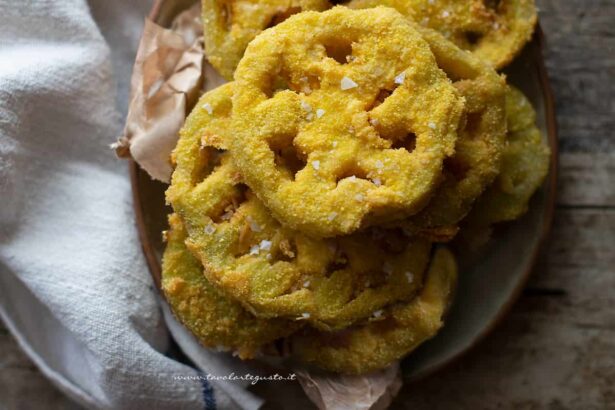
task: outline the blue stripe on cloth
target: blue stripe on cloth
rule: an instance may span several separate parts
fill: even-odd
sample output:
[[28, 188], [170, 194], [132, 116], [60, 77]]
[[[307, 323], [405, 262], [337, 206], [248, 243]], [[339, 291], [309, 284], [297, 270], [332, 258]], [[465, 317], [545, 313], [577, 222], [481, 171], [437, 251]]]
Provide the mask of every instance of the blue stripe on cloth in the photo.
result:
[[202, 387], [202, 390], [205, 407], [203, 408], [206, 410], [215, 410], [217, 409], [215, 396], [213, 388], [211, 384], [207, 379], [205, 373], [199, 372], [200, 376], [202, 376], [200, 379]]

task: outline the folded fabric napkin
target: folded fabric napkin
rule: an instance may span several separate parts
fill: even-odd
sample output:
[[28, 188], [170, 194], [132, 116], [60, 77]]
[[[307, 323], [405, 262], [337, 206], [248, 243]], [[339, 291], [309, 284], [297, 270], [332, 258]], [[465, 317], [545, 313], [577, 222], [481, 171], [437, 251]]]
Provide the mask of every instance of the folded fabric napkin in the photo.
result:
[[[207, 380], [204, 374], [225, 375], [246, 370], [231, 358], [202, 351], [187, 332], [160, 309], [159, 299], [142, 255], [134, 223], [127, 164], [115, 158], [109, 147], [121, 130], [128, 99], [128, 81], [145, 16], [152, 5], [150, 0], [11, 0], [0, 1], [0, 316], [29, 356], [52, 382], [76, 401], [89, 408], [114, 409], [165, 409], [258, 408], [262, 401], [237, 383]], [[169, 335], [165, 315], [179, 345], [201, 369], [196, 369], [168, 357]]]

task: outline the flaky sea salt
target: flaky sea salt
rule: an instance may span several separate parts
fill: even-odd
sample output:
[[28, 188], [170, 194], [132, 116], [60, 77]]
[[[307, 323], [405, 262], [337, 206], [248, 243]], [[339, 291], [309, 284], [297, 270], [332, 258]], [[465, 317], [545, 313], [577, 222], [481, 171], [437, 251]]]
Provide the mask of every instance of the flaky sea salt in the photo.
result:
[[394, 82], [399, 85], [403, 84], [403, 83], [405, 79], [406, 74], [407, 73], [403, 72], [401, 73], [395, 77]]
[[374, 185], [378, 186], [378, 187], [382, 185], [382, 183], [380, 179], [381, 178], [373, 178], [372, 181], [374, 184]]
[[206, 111], [211, 115], [213, 113], [213, 109], [210, 103], [207, 103], [203, 104], [202, 108]]
[[214, 225], [211, 223], [209, 223], [204, 229], [205, 233], [209, 235], [213, 234], [214, 233], [216, 229]]
[[272, 242], [268, 240], [262, 240], [259, 245], [259, 248], [262, 250], [270, 250], [272, 245]]
[[308, 112], [308, 113], [312, 111], [312, 108], [310, 104], [304, 101], [301, 101], [300, 106], [301, 104], [301, 108], [305, 111]]
[[260, 251], [260, 249], [258, 245], [253, 245], [250, 249], [249, 255], [258, 255]]
[[260, 232], [262, 231], [262, 227], [255, 221], [253, 219], [251, 216], [248, 216], [247, 219], [250, 228], [252, 232]]
[[357, 202], [362, 202], [364, 200], [364, 196], [361, 194], [356, 194], [355, 196], [355, 200], [359, 201]]
[[320, 161], [316, 160], [314, 161], [312, 161], [312, 166], [315, 170], [319, 170], [320, 168]]
[[428, 127], [434, 130], [436, 129], [436, 124], [433, 122], [429, 122], [428, 125]]
[[317, 118], [321, 118], [325, 113], [325, 110], [323, 109], [317, 109], [316, 112], [316, 116]]
[[355, 88], [359, 85], [358, 84], [348, 77], [344, 76], [341, 81], [340, 86], [340, 87], [342, 90], [346, 90], [350, 89]]
[[377, 160], [375, 163], [375, 167], [378, 169], [382, 169], [384, 166], [383, 162], [381, 160]]
[[377, 319], [378, 318], [382, 317], [383, 314], [383, 310], [377, 310], [373, 312], [372, 316]]
[[333, 221], [337, 216], [338, 214], [336, 212], [332, 212], [327, 218], [329, 221]]

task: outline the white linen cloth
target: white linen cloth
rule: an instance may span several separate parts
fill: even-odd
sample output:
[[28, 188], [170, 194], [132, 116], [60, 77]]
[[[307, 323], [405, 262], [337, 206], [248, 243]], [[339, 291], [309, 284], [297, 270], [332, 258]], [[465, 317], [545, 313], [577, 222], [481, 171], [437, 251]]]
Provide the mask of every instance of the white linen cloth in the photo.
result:
[[168, 357], [169, 335], [163, 316], [167, 316], [178, 342], [201, 370], [219, 376], [242, 371], [231, 358], [204, 354], [187, 332], [159, 308], [158, 297], [143, 258], [134, 223], [127, 164], [115, 158], [109, 146], [121, 131], [127, 106], [130, 73], [145, 16], [153, 4], [150, 0], [0, 0], [0, 316], [29, 356], [49, 379], [74, 400], [88, 408], [115, 409], [206, 409], [257, 408], [262, 401], [238, 385], [229, 382], [197, 380], [201, 372]]

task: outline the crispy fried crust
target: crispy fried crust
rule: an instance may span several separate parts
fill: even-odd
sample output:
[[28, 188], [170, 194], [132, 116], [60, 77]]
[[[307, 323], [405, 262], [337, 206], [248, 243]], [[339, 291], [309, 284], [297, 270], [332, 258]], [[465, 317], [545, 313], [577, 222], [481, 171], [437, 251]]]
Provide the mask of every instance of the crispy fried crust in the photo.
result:
[[187, 249], [184, 242], [187, 234], [177, 214], [172, 214], [169, 218], [170, 230], [166, 233], [167, 245], [164, 253], [162, 267], [162, 289], [175, 316], [207, 347], [235, 351], [243, 359], [254, 357], [262, 346], [282, 337], [288, 336], [301, 325], [297, 323], [281, 320], [259, 319], [247, 311], [238, 303], [230, 300], [208, 282], [203, 273], [203, 266]]
[[264, 29], [271, 27], [282, 21], [292, 14], [308, 10], [324, 10], [330, 7], [329, 1], [324, 0], [202, 0], [205, 52], [208, 60], [219, 73], [228, 80], [232, 79], [235, 70], [249, 42]]
[[[213, 147], [225, 148], [229, 130], [230, 97], [234, 84], [230, 83], [204, 95], [187, 120], [174, 153], [175, 169], [166, 197], [184, 222], [189, 233], [186, 245], [204, 264], [206, 277], [213, 285], [260, 317], [278, 317], [303, 320], [323, 329], [342, 328], [371, 315], [373, 311], [396, 301], [411, 299], [416, 293], [420, 277], [427, 266], [431, 243], [418, 238], [410, 239], [396, 231], [376, 230], [328, 240], [312, 238], [280, 225], [251, 191], [245, 186], [226, 151], [218, 151]], [[417, 281], [409, 282], [407, 272], [417, 276]]]
[[[428, 26], [443, 30], [437, 19], [449, 19], [450, 34], [443, 35], [405, 18], [392, 9], [352, 10], [340, 6], [323, 13], [304, 12], [259, 35], [250, 45], [236, 73], [236, 80], [204, 95], [186, 121], [172, 158], [176, 168], [166, 197], [176, 212], [169, 217], [168, 241], [163, 260], [163, 290], [176, 317], [207, 346], [234, 350], [243, 358], [253, 358], [264, 345], [286, 337], [293, 356], [306, 364], [345, 374], [361, 374], [381, 369], [404, 357], [439, 331], [456, 287], [457, 269], [454, 257], [446, 248], [436, 248], [430, 262], [431, 241], [448, 241], [457, 233], [459, 221], [469, 213], [464, 225], [470, 234], [494, 223], [515, 219], [526, 211], [529, 199], [548, 173], [549, 153], [536, 126], [536, 113], [521, 92], [509, 86], [479, 55], [497, 65], [506, 59], [501, 48], [492, 56], [489, 43], [496, 40], [516, 54], [512, 29], [520, 21], [505, 16], [533, 6], [533, 2], [500, 0], [496, 5], [438, 0], [434, 9], [428, 1], [388, 1], [415, 19], [420, 8]], [[240, 56], [247, 42], [228, 43], [229, 38], [245, 39], [297, 11], [290, 0], [285, 3], [270, 1], [251, 6], [249, 2], [215, 3], [224, 10], [228, 33], [213, 33], [217, 42]], [[368, 7], [369, 1], [354, 0], [353, 7]], [[302, 7], [315, 7], [316, 2], [302, 1]]]
[[502, 167], [499, 175], [491, 186], [479, 199], [467, 219], [467, 224], [475, 226], [488, 226], [496, 223], [514, 220], [520, 217], [527, 211], [530, 198], [542, 184], [548, 173], [550, 158], [550, 151], [548, 147], [543, 141], [541, 133], [536, 124], [536, 114], [529, 100], [516, 88], [508, 86], [506, 96], [506, 104], [508, 131], [507, 138], [508, 142], [503, 152]]
[[353, 8], [368, 8], [378, 6], [385, 6], [392, 7], [423, 26], [437, 30], [458, 46], [463, 49], [472, 51], [476, 56], [487, 61], [496, 69], [500, 69], [509, 64], [531, 38], [537, 21], [537, 12], [534, 0], [379, 0], [351, 0], [346, 6]]
[[419, 213], [403, 221], [401, 225], [407, 231], [423, 235], [435, 242], [447, 242], [458, 232], [457, 224], [468, 214], [474, 202], [493, 181], [500, 169], [500, 157], [505, 145], [506, 126], [505, 113], [505, 81], [493, 69], [471, 54], [461, 50], [432, 29], [418, 28], [423, 37], [428, 43], [439, 65], [453, 82], [455, 86], [466, 101], [464, 112], [464, 120], [458, 132], [459, 136], [455, 148], [455, 154], [444, 162], [443, 181], [427, 206]]
[[361, 374], [381, 369], [408, 354], [425, 341], [433, 337], [443, 325], [443, 318], [453, 297], [457, 279], [457, 267], [453, 254], [445, 248], [438, 248], [435, 253], [427, 274], [423, 289], [415, 299], [405, 304], [398, 304], [383, 311], [381, 315], [369, 323], [333, 333], [329, 333], [306, 329], [297, 333], [290, 341], [292, 352], [300, 361], [331, 371], [349, 374]]
[[283, 224], [316, 237], [329, 237], [350, 233], [360, 228], [413, 215], [425, 205], [439, 181], [444, 159], [452, 154], [463, 107], [463, 100], [444, 73], [438, 67], [428, 45], [404, 17], [389, 7], [355, 11], [342, 7], [336, 7], [323, 13], [307, 12], [294, 16], [260, 35], [249, 45], [235, 75], [233, 157], [247, 184]]

